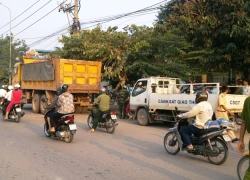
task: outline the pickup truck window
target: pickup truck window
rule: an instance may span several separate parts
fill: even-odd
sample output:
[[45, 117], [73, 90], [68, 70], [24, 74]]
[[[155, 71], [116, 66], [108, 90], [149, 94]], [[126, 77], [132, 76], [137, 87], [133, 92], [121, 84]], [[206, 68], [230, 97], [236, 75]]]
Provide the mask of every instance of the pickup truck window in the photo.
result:
[[147, 87], [147, 81], [138, 81], [135, 86], [135, 88], [134, 88], [132, 93], [132, 97], [134, 97], [140, 94], [141, 94], [146, 91]]

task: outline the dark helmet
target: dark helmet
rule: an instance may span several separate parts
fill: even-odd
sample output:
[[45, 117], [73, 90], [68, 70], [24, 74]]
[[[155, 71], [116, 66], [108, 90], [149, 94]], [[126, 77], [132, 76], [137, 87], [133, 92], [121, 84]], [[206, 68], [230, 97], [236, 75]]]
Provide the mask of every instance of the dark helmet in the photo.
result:
[[67, 91], [68, 87], [68, 85], [67, 84], [63, 84], [61, 87], [61, 93], [63, 93]]
[[202, 101], [207, 101], [208, 97], [208, 96], [207, 92], [203, 91], [199, 92], [196, 94], [196, 97], [195, 102], [198, 103]]
[[61, 87], [58, 87], [56, 90], [56, 92], [57, 96], [61, 95], [62, 92]]

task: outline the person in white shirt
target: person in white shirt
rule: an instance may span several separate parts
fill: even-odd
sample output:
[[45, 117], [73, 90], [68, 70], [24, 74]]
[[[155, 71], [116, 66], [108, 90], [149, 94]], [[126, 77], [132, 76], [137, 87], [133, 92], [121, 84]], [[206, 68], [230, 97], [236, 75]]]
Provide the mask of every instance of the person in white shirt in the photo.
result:
[[11, 86], [8, 86], [8, 91], [5, 96], [6, 101], [5, 102], [7, 103], [4, 103], [3, 110], [5, 111], [8, 105], [11, 101], [12, 95], [12, 90], [14, 89], [13, 86], [9, 85]]
[[188, 112], [177, 115], [177, 117], [184, 118], [188, 118], [196, 116], [195, 120], [193, 125], [188, 126], [181, 129], [180, 133], [182, 138], [183, 143], [183, 147], [188, 149], [189, 150], [193, 150], [194, 148], [192, 144], [191, 143], [190, 136], [193, 134], [195, 134], [203, 130], [207, 121], [212, 119], [213, 111], [211, 104], [207, 102], [208, 96], [208, 95], [205, 91], [201, 91], [196, 94], [196, 98], [195, 101], [197, 104]]
[[249, 80], [244, 80], [243, 83], [244, 87], [243, 88], [243, 95], [245, 95], [250, 96], [250, 91]]
[[8, 90], [10, 90], [6, 93], [5, 98], [6, 100], [10, 102], [11, 100], [11, 96], [13, 88], [14, 90], [13, 86], [9, 85], [11, 86], [8, 86]]
[[0, 97], [5, 97], [5, 96], [7, 92], [5, 89], [6, 87], [4, 84], [0, 90]]

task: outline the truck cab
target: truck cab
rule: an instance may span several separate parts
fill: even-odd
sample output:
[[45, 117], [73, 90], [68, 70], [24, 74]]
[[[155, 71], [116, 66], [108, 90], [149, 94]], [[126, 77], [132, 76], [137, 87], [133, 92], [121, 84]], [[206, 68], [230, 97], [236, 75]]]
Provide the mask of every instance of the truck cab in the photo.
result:
[[[174, 113], [175, 107], [177, 107], [179, 111], [186, 112], [192, 109], [195, 104], [195, 99], [196, 93], [203, 90], [209, 89], [212, 90], [208, 92], [208, 101], [211, 105], [215, 113], [218, 104], [218, 100], [220, 85], [219, 83], [205, 83], [185, 84], [181, 84], [181, 78], [159, 77], [150, 77], [148, 78], [139, 79], [136, 83], [132, 91], [130, 98], [130, 107], [131, 113], [133, 113], [139, 124], [144, 126], [150, 123], [158, 121], [167, 122], [175, 122], [176, 120]], [[227, 102], [227, 108], [236, 113], [240, 113], [243, 107], [244, 101], [247, 96], [242, 95], [226, 94]]]

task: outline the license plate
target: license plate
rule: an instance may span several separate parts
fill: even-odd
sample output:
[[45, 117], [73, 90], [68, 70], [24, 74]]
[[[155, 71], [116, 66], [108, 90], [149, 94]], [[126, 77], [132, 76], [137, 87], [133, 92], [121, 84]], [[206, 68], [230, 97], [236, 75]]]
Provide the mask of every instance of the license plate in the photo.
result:
[[16, 108], [17, 113], [18, 112], [21, 112], [21, 108]]
[[111, 115], [112, 120], [113, 119], [117, 119], [117, 116], [115, 115]]
[[223, 136], [224, 140], [227, 141], [231, 141], [231, 138], [226, 134], [224, 135]]
[[76, 130], [77, 128], [76, 124], [70, 124], [69, 126], [70, 130]]

